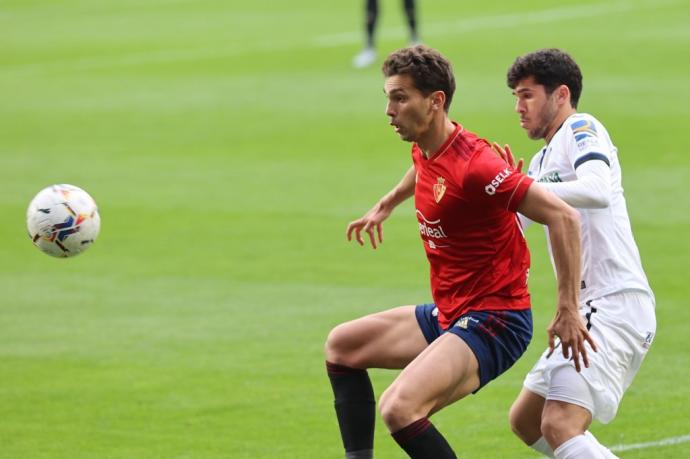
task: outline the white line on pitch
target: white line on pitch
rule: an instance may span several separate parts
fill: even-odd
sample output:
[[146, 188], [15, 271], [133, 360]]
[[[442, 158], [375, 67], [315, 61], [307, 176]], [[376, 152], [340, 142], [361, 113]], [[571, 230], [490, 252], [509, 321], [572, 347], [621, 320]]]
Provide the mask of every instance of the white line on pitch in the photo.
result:
[[652, 448], [656, 447], [674, 445], [683, 443], [690, 442], [690, 435], [683, 435], [685, 436], [672, 437], [656, 441], [632, 444], [624, 445], [626, 444], [617, 445], [610, 447], [611, 451], [615, 452], [619, 452], [640, 449]]
[[[674, 437], [653, 441], [641, 443], [629, 444], [623, 444], [615, 445], [609, 448], [613, 452], [617, 453], [622, 452], [640, 449], [644, 449], [668, 446], [690, 442], [690, 435], [684, 435], [682, 436]], [[530, 456], [529, 459], [533, 459], [537, 456]], [[545, 457], [541, 455], [537, 457]]]

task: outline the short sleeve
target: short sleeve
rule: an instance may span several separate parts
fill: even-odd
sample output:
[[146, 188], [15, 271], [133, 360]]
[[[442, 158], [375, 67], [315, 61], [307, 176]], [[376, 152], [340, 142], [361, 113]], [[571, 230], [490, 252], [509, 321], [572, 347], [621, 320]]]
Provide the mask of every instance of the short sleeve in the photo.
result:
[[609, 148], [604, 138], [603, 127], [597, 126], [597, 122], [590, 116], [583, 116], [567, 122], [568, 124], [565, 140], [568, 144], [566, 150], [574, 170], [586, 162], [594, 160], [602, 161], [610, 166]]
[[465, 186], [470, 198], [491, 206], [503, 208], [515, 212], [525, 195], [527, 190], [534, 180], [509, 166], [493, 152], [487, 144], [472, 156], [465, 179]]

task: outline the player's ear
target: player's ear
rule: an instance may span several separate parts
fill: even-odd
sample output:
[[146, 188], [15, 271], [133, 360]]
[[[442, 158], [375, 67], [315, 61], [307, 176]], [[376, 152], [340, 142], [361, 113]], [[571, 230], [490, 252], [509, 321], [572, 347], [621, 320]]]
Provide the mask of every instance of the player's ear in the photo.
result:
[[432, 93], [431, 97], [432, 105], [432, 109], [435, 110], [443, 109], [444, 108], [445, 100], [445, 93], [442, 91], [436, 91]]
[[569, 87], [566, 85], [560, 85], [557, 90], [557, 94], [558, 102], [562, 104], [566, 104], [570, 105], [570, 98], [571, 96]]

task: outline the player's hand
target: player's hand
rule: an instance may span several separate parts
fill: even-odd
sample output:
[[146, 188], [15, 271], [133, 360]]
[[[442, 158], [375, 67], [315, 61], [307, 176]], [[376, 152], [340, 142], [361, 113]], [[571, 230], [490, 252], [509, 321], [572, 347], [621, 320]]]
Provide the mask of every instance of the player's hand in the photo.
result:
[[492, 144], [492, 148], [500, 158], [504, 160], [512, 168], [520, 172], [522, 171], [523, 164], [523, 160], [521, 157], [518, 161], [516, 166], [515, 159], [510, 148], [508, 144], [506, 144], [502, 148], [498, 143], [494, 142]]
[[593, 351], [597, 352], [596, 343], [590, 335], [581, 316], [579, 314], [576, 308], [563, 308], [559, 307], [553, 320], [547, 330], [549, 343], [549, 347], [551, 354], [555, 349], [555, 337], [557, 336], [560, 340], [560, 344], [564, 358], [572, 358], [577, 372], [581, 371], [580, 358], [587, 369], [589, 366], [589, 361], [585, 342], [589, 343]]
[[368, 234], [370, 242], [373, 248], [376, 249], [378, 244], [383, 243], [383, 231], [382, 222], [389, 216], [392, 211], [381, 200], [377, 204], [362, 217], [348, 224], [346, 232], [347, 240], [351, 242], [353, 231], [355, 236], [355, 240], [362, 246], [365, 244], [362, 235], [362, 231]]

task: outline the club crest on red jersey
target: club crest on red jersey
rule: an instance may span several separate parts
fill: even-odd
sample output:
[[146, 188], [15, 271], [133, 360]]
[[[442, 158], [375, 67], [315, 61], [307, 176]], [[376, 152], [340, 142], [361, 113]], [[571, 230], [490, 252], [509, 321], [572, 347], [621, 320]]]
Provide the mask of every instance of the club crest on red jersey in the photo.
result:
[[445, 179], [441, 177], [437, 177], [437, 183], [433, 185], [433, 189], [434, 197], [436, 202], [439, 203], [442, 198], [444, 195], [447, 188], [444, 183]]

